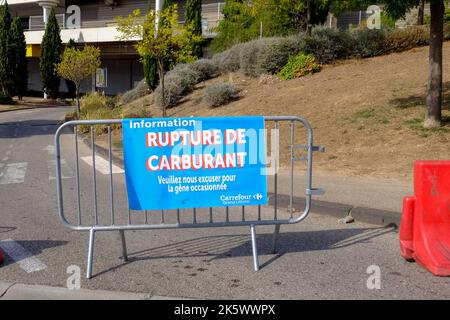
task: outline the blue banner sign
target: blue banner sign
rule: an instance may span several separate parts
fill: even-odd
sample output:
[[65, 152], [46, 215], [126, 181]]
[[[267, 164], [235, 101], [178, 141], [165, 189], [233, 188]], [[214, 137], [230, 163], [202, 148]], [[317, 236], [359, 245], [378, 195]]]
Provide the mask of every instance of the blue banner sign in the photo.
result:
[[266, 153], [265, 146], [264, 117], [212, 117], [203, 118], [123, 119], [123, 142], [126, 182], [130, 210], [141, 210], [175, 209], [209, 207], [262, 205], [267, 204]]

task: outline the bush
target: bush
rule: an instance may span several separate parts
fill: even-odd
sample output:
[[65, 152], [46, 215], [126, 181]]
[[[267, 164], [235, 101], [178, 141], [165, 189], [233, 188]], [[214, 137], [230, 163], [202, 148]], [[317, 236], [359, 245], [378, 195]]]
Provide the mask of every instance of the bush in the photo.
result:
[[126, 104], [145, 96], [146, 95], [150, 93], [150, 89], [145, 79], [144, 79], [139, 82], [137, 86], [131, 90], [126, 92], [122, 95], [120, 100], [120, 104]]
[[339, 59], [347, 58], [353, 48], [353, 40], [349, 33], [350, 32], [321, 27], [313, 29], [311, 37], [307, 37], [305, 40], [306, 44], [304, 51], [307, 53], [313, 54], [319, 62], [323, 64]]
[[191, 64], [191, 69], [198, 73], [199, 77], [198, 81], [202, 81], [210, 79], [215, 77], [218, 75], [219, 69], [210, 59], [201, 59], [196, 61]]
[[290, 58], [288, 62], [284, 68], [277, 75], [284, 80], [288, 80], [304, 76], [308, 74], [314, 73], [320, 71], [321, 68], [316, 59], [312, 54], [307, 54], [302, 53]]
[[230, 83], [225, 82], [221, 82], [210, 86], [203, 90], [203, 96], [202, 101], [210, 107], [216, 107], [224, 105], [237, 98], [238, 91], [234, 85]]
[[[110, 107], [115, 105], [112, 102], [114, 98], [107, 97], [94, 92], [95, 93], [90, 93], [82, 97], [80, 103], [80, 119], [84, 120], [93, 119], [111, 119], [120, 118], [120, 113], [118, 108], [114, 107]], [[95, 133], [96, 135], [107, 132], [107, 125], [102, 126], [95, 126]], [[90, 133], [90, 125], [80, 125], [79, 130], [83, 133]], [[114, 129], [120, 126], [117, 125], [110, 126]]]
[[425, 26], [415, 26], [404, 29], [396, 29], [386, 33], [384, 43], [384, 53], [393, 52], [399, 52], [411, 49], [418, 46], [423, 46], [429, 44], [429, 27]]
[[290, 56], [295, 55], [304, 50], [306, 44], [303, 36], [299, 35], [297, 36], [283, 37], [279, 37], [263, 39], [260, 41], [263, 45], [261, 50], [259, 50], [256, 61], [255, 72], [256, 75], [267, 74], [273, 74], [279, 72], [287, 62]]
[[220, 72], [234, 72], [240, 69], [240, 56], [238, 51], [239, 45], [236, 45], [231, 48], [218, 54], [215, 54], [212, 58], [212, 60], [213, 64], [217, 66]]
[[353, 46], [350, 57], [357, 58], [363, 58], [377, 56], [383, 54], [384, 52], [385, 31], [376, 29], [372, 30], [364, 28], [352, 30], [350, 34], [353, 40]]
[[15, 103], [12, 98], [8, 96], [0, 95], [0, 105], [10, 105], [15, 104]]
[[[80, 100], [80, 117], [83, 118], [88, 114], [100, 109], [106, 108], [107, 102], [107, 97], [96, 92], [92, 92], [94, 93], [89, 93], [83, 96]], [[87, 118], [85, 119], [89, 119], [91, 118]]]
[[[184, 96], [192, 91], [195, 85], [199, 82], [202, 77], [202, 75], [199, 68], [195, 69], [191, 64], [178, 64], [170, 71], [166, 74], [164, 78], [165, 82], [165, 94], [166, 106], [171, 107], [175, 106]], [[155, 101], [159, 106], [162, 106], [162, 91], [160, 86], [158, 86], [154, 93]]]
[[216, 65], [222, 73], [239, 71], [246, 75], [253, 76], [258, 76], [262, 74], [273, 73], [277, 72], [287, 63], [289, 56], [296, 54], [304, 49], [305, 43], [302, 36], [292, 36], [288, 37], [281, 37], [265, 38], [235, 45], [230, 49], [218, 54], [214, 55], [211, 62]]

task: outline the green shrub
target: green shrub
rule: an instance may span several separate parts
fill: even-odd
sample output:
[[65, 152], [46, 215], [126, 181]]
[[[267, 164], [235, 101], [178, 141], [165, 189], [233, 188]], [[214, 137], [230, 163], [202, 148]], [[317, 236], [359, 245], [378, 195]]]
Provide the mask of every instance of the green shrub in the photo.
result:
[[214, 55], [211, 62], [216, 65], [222, 73], [239, 71], [246, 75], [253, 76], [258, 76], [262, 74], [278, 72], [287, 62], [290, 56], [296, 54], [304, 49], [305, 43], [303, 37], [299, 36], [265, 38], [235, 45], [230, 49], [218, 54]]
[[138, 99], [150, 93], [150, 89], [145, 79], [144, 79], [139, 82], [137, 86], [131, 90], [126, 92], [121, 96], [120, 100], [120, 104], [126, 104]]
[[[96, 92], [92, 92], [94, 93], [89, 93], [83, 96], [80, 101], [80, 117], [83, 118], [88, 114], [95, 112], [97, 110], [105, 108], [106, 110], [107, 101], [107, 97]], [[94, 119], [92, 118], [86, 118], [89, 119]]]
[[358, 29], [352, 30], [350, 34], [351, 34], [353, 46], [350, 57], [359, 58], [363, 58], [376, 56], [380, 55], [384, 53], [384, 49], [385, 33], [387, 31], [377, 29], [371, 30], [367, 28]]
[[279, 72], [287, 62], [290, 56], [297, 54], [305, 49], [306, 44], [303, 35], [297, 35], [299, 36], [279, 37], [262, 39], [261, 42], [263, 45], [256, 58], [255, 73], [256, 75], [267, 74], [273, 74]]
[[238, 45], [236, 45], [231, 48], [227, 50], [220, 53], [216, 54], [212, 57], [212, 60], [213, 64], [217, 66], [220, 72], [232, 72], [237, 71], [240, 67], [240, 56], [238, 50]]
[[306, 47], [303, 51], [314, 55], [320, 63], [324, 64], [338, 59], [347, 58], [350, 54], [353, 47], [353, 40], [349, 33], [350, 32], [322, 27], [318, 27], [313, 30], [311, 37], [306, 37]]
[[228, 103], [237, 98], [238, 91], [234, 85], [230, 83], [224, 82], [219, 82], [221, 83], [214, 84], [208, 87], [203, 90], [203, 96], [202, 101], [210, 107], [216, 107], [224, 105]]
[[15, 104], [15, 103], [12, 98], [8, 96], [0, 95], [0, 105], [10, 105]]
[[[80, 119], [84, 120], [95, 119], [113, 119], [120, 118], [119, 108], [114, 107], [113, 98], [108, 97], [95, 92], [87, 94], [81, 98], [80, 113]], [[96, 135], [107, 132], [107, 126], [105, 125], [103, 126], [94, 126]], [[90, 125], [80, 125], [79, 130], [83, 133], [90, 133]], [[114, 125], [112, 128], [115, 129], [121, 126]]]
[[[164, 78], [165, 82], [165, 96], [166, 106], [171, 107], [175, 106], [184, 96], [192, 91], [194, 87], [202, 78], [202, 74], [200, 68], [196, 68], [192, 67], [192, 64], [178, 64], [170, 71], [166, 74]], [[154, 93], [155, 102], [160, 106], [162, 106], [162, 90], [160, 86], [158, 86]]]
[[415, 26], [404, 29], [395, 29], [386, 33], [384, 43], [384, 53], [393, 52], [399, 52], [411, 49], [415, 47], [427, 45], [429, 42], [429, 27], [425, 26]]
[[313, 73], [320, 71], [321, 68], [316, 59], [312, 54], [307, 54], [301, 53], [297, 55], [292, 57], [291, 57], [286, 65], [277, 75], [284, 80], [288, 80], [304, 76]]
[[212, 78], [216, 77], [218, 75], [219, 69], [212, 61], [211, 59], [201, 59], [196, 61], [191, 64], [191, 69], [198, 73], [199, 75], [199, 81], [203, 81]]

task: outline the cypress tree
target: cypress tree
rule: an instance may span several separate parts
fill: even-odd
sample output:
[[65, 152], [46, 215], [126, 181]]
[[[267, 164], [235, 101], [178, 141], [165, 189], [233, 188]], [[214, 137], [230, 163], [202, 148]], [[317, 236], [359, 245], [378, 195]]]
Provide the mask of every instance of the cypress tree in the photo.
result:
[[48, 94], [49, 98], [56, 99], [58, 96], [59, 91], [60, 79], [57, 75], [55, 69], [55, 65], [59, 63], [61, 58], [62, 42], [60, 36], [60, 31], [54, 9], [52, 9], [50, 13], [42, 42], [42, 47], [40, 65], [40, 71], [42, 80], [43, 90]]
[[1, 6], [0, 19], [0, 83], [2, 94], [5, 96], [12, 97], [13, 81], [13, 69], [12, 65], [13, 59], [13, 49], [11, 45], [10, 35], [11, 23], [11, 17], [8, 6], [7, 2], [5, 0], [5, 4]]
[[169, 7], [174, 4], [173, 0], [164, 0], [162, 8], [163, 11]]
[[147, 84], [151, 90], [155, 90], [158, 84], [159, 80], [158, 73], [157, 60], [153, 57], [149, 55], [146, 55], [143, 59], [143, 66], [145, 79]]
[[11, 34], [11, 44], [13, 48], [14, 58], [12, 62], [14, 81], [13, 85], [14, 89], [14, 94], [18, 96], [20, 101], [26, 93], [27, 89], [28, 72], [27, 68], [26, 53], [26, 44], [23, 27], [21, 21], [20, 17], [15, 17], [12, 22], [10, 36]]
[[[193, 28], [193, 33], [196, 35], [202, 36], [202, 0], [187, 0], [186, 5], [186, 24], [191, 24]], [[202, 57], [203, 52], [202, 48], [202, 44], [196, 44], [193, 49], [193, 55], [199, 58]]]
[[[68, 98], [74, 99], [76, 96], [76, 85], [73, 81], [66, 79], [65, 78], [65, 82], [68, 90]], [[67, 48], [76, 48], [76, 43], [74, 39], [70, 39], [68, 43], [67, 44]]]

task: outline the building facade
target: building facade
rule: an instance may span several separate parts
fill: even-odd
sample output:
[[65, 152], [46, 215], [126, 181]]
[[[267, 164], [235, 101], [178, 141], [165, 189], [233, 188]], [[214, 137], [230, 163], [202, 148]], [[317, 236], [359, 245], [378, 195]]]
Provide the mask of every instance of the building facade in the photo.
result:
[[[56, 16], [60, 26], [62, 42], [66, 44], [71, 38], [79, 45], [87, 44], [99, 47], [101, 52], [102, 69], [106, 70], [107, 79], [106, 86], [101, 88], [107, 95], [113, 95], [125, 92], [133, 88], [143, 77], [143, 69], [138, 55], [134, 48], [133, 42], [119, 40], [120, 33], [116, 29], [115, 16], [126, 16], [134, 10], [139, 9], [143, 12], [155, 8], [157, 1], [161, 4], [162, 0], [50, 0], [8, 0], [11, 15], [20, 17], [24, 28], [27, 47], [27, 56], [29, 76], [28, 89], [36, 93], [42, 92], [42, 87], [39, 69], [40, 48], [48, 15], [53, 7], [56, 12]], [[215, 36], [211, 31], [223, 17], [221, 13], [224, 3], [212, 0], [204, 0], [202, 9], [203, 21], [203, 30], [205, 38]], [[82, 88], [82, 92], [94, 91], [97, 86], [94, 74], [91, 80], [84, 81]], [[178, 5], [180, 22], [184, 22], [185, 0], [179, 0]], [[66, 91], [65, 81], [61, 81], [61, 92]]]

